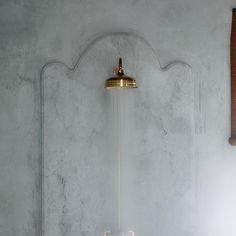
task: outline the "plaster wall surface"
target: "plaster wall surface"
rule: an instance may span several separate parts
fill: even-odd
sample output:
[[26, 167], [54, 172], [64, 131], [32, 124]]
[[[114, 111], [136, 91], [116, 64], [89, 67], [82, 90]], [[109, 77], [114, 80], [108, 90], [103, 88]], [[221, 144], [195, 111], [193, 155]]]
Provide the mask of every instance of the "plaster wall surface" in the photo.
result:
[[[152, 235], [232, 236], [236, 234], [236, 149], [228, 144], [230, 133], [230, 94], [229, 45], [231, 22], [231, 10], [236, 4], [234, 0], [200, 0], [196, 1], [178, 0], [134, 0], [130, 1], [80, 0], [5, 1], [0, 0], [0, 184], [0, 236], [17, 236], [40, 235], [41, 198], [40, 177], [41, 171], [39, 133], [39, 71], [43, 64], [56, 58], [72, 66], [89, 41], [97, 35], [117, 31], [135, 32], [148, 40], [158, 56], [163, 67], [173, 60], [182, 60], [191, 64], [194, 77], [184, 70], [175, 68], [163, 74], [155, 63], [150, 49], [133, 38], [108, 38], [94, 47], [82, 61], [78, 71], [72, 75], [67, 73], [60, 67], [54, 67], [47, 71], [45, 86], [45, 139], [47, 147], [45, 151], [45, 206], [44, 210], [46, 235], [83, 235], [100, 234], [104, 228], [115, 223], [115, 209], [109, 208], [116, 196], [111, 180], [108, 184], [114, 190], [106, 202], [101, 202], [103, 186], [106, 171], [113, 165], [111, 157], [108, 162], [104, 147], [105, 138], [111, 134], [107, 131], [103, 132], [104, 122], [95, 122], [96, 117], [105, 116], [105, 92], [97, 89], [110, 73], [115, 62], [116, 53], [124, 54], [127, 59], [127, 73], [137, 77], [142, 84], [146, 80], [138, 74], [151, 78], [148, 84], [136, 98], [143, 102], [143, 106], [136, 105], [137, 117], [143, 118], [138, 121], [140, 133], [147, 129], [146, 138], [155, 137], [159, 142], [152, 141], [151, 149], [154, 153], [149, 160], [143, 161], [141, 153], [136, 153], [137, 162], [136, 171], [126, 177], [133, 187], [130, 191], [139, 197], [123, 199], [127, 207], [133, 206], [124, 217], [136, 211], [135, 221], [127, 221], [141, 236], [146, 232]], [[86, 120], [87, 116], [77, 116], [81, 108], [98, 129], [88, 130], [89, 126], [79, 122]], [[92, 106], [94, 117], [83, 107], [95, 101], [88, 94], [95, 94], [99, 97], [97, 106]], [[182, 109], [172, 110], [173, 120], [164, 109], [165, 105], [170, 109], [171, 103]], [[78, 150], [95, 155], [93, 159], [77, 157]], [[90, 132], [92, 140], [82, 142], [81, 132]], [[143, 114], [153, 114], [148, 127], [144, 126], [147, 118]], [[91, 91], [92, 78], [96, 73], [98, 79]], [[89, 149], [88, 144], [96, 141], [99, 146]], [[141, 192], [150, 188], [152, 192], [148, 197]], [[77, 202], [77, 199], [90, 199], [90, 202]], [[75, 100], [71, 104], [71, 98], [80, 99], [78, 105]], [[141, 150], [146, 154], [149, 144]], [[87, 179], [90, 168], [94, 173]], [[110, 222], [103, 220], [108, 213]], [[80, 139], [81, 149], [75, 144]], [[96, 170], [96, 166], [103, 166], [101, 171]], [[96, 147], [100, 150], [105, 155], [99, 155]], [[126, 166], [133, 167], [133, 163], [128, 162]], [[171, 78], [175, 79], [176, 84], [171, 84]], [[71, 110], [75, 113], [65, 117]], [[59, 78], [59, 82], [54, 82], [53, 78]], [[68, 197], [68, 205], [63, 205]], [[178, 84], [179, 80], [188, 82]], [[81, 209], [81, 203], [87, 206]], [[87, 190], [80, 190], [87, 185]], [[137, 176], [145, 178], [137, 180]], [[143, 142], [141, 138], [136, 143]], [[177, 115], [183, 119], [176, 119]], [[82, 92], [77, 94], [76, 89]], [[86, 100], [81, 100], [86, 95]]]

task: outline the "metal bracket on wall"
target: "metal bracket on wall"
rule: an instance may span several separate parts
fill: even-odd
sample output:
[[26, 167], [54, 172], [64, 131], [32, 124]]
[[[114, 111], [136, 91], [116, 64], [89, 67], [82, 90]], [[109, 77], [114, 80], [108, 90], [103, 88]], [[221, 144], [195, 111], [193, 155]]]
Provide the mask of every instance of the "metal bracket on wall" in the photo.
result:
[[236, 146], [236, 9], [235, 7], [232, 11], [232, 19], [231, 38], [230, 54], [231, 56], [231, 136], [229, 139], [229, 143], [232, 145]]

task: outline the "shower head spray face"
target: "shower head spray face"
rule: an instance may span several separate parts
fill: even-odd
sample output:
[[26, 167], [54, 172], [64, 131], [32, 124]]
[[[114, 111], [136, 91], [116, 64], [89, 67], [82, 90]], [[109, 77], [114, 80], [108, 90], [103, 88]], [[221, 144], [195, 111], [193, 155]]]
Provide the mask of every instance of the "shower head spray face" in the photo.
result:
[[119, 64], [117, 69], [117, 73], [115, 77], [110, 78], [106, 80], [105, 84], [105, 88], [108, 89], [126, 88], [130, 89], [133, 88], [137, 88], [136, 80], [133, 78], [129, 77], [124, 74], [124, 71], [122, 65], [122, 58], [119, 58]]

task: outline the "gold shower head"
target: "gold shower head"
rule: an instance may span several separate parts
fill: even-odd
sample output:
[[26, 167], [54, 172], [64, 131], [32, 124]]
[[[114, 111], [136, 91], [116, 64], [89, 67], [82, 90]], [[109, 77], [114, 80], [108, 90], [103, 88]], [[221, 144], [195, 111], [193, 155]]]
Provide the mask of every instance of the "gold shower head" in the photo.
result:
[[105, 83], [105, 88], [108, 89], [125, 88], [129, 88], [127, 89], [133, 88], [137, 88], [136, 80], [133, 78], [129, 77], [124, 74], [124, 71], [122, 65], [122, 58], [119, 58], [119, 64], [117, 70], [117, 75], [114, 77], [107, 79]]

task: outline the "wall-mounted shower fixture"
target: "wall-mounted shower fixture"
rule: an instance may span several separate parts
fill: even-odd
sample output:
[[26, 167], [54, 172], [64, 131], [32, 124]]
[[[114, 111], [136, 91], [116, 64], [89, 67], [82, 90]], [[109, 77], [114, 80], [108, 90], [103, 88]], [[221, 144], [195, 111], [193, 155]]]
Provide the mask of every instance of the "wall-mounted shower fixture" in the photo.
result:
[[[115, 75], [108, 79], [102, 77], [97, 78], [98, 87], [89, 91], [89, 84], [94, 85], [93, 74], [95, 70], [85, 70], [89, 73], [86, 76], [88, 84], [84, 84], [84, 80], [77, 74], [71, 79], [64, 79], [65, 74], [67, 78], [69, 73], [78, 73], [80, 64], [85, 56], [85, 62], [93, 56], [90, 49], [97, 53], [105, 47], [109, 46], [102, 56], [106, 58], [105, 65], [112, 59], [111, 55], [120, 54], [127, 56], [127, 60], [137, 60], [136, 65], [140, 63], [140, 55], [151, 55], [153, 62], [162, 73], [174, 66], [182, 66], [191, 69], [190, 65], [181, 61], [174, 61], [162, 67], [155, 51], [147, 40], [141, 36], [131, 32], [113, 32], [92, 38], [88, 41], [73, 65], [69, 66], [62, 61], [54, 60], [43, 65], [40, 71], [39, 112], [40, 118], [39, 133], [40, 179], [40, 235], [42, 236], [46, 233], [62, 231], [60, 221], [64, 214], [65, 203], [69, 215], [73, 215], [73, 230], [79, 232], [86, 227], [86, 236], [92, 235], [95, 231], [104, 236], [135, 236], [135, 234], [144, 235], [143, 231], [151, 224], [155, 227], [155, 221], [150, 218], [146, 224], [146, 214], [150, 210], [153, 215], [152, 209], [145, 206], [136, 209], [142, 190], [136, 188], [138, 182], [135, 178], [139, 174], [136, 167], [142, 162], [135, 162], [136, 160], [142, 161], [139, 157], [139, 146], [143, 141], [142, 137], [138, 137], [139, 133], [146, 132], [146, 125], [139, 127], [143, 120], [136, 120], [140, 114], [142, 119], [147, 117], [142, 115], [147, 104], [143, 107], [138, 104], [144, 98], [142, 94], [149, 86], [141, 86], [137, 80], [138, 85], [143, 88], [134, 90], [129, 88], [137, 88], [136, 80], [125, 75], [122, 65], [122, 61], [120, 57], [118, 68], [114, 71]], [[108, 188], [99, 184], [101, 179], [110, 186], [112, 194], [102, 196], [100, 190], [91, 196], [91, 200], [82, 205], [82, 200], [87, 197], [88, 190], [83, 193], [77, 186], [72, 193], [70, 187], [66, 188], [65, 195], [51, 207], [50, 202], [57, 198], [61, 193], [61, 181], [57, 181], [58, 176], [68, 177], [67, 172], [70, 168], [74, 168], [77, 162], [78, 174], [88, 175], [94, 170], [91, 180], [100, 172], [95, 164], [104, 164], [104, 157], [112, 158], [104, 168], [105, 172], [98, 176], [98, 186], [96, 181], [92, 181], [88, 189], [92, 192], [99, 187]], [[65, 121], [70, 122], [74, 140], [68, 153], [68, 159], [62, 160], [67, 162], [57, 170], [55, 175], [51, 175], [54, 166], [63, 156], [57, 154], [59, 145], [68, 145], [63, 139], [52, 138], [47, 127], [51, 126], [51, 117], [58, 116], [58, 121], [52, 129], [56, 138], [59, 132], [65, 132], [67, 127], [62, 126], [60, 117], [66, 115]], [[80, 184], [87, 187], [87, 178], [78, 178], [77, 173], [73, 173], [73, 178], [68, 179], [68, 186]], [[58, 85], [61, 90], [61, 96], [56, 98], [55, 104], [51, 102], [51, 89]], [[90, 168], [83, 171], [83, 165], [87, 166], [83, 159], [89, 155], [95, 157]], [[70, 104], [69, 109], [78, 114], [72, 122], [64, 107], [66, 103]], [[93, 148], [84, 149], [88, 143], [84, 137], [91, 137], [92, 142], [100, 141]], [[89, 212], [82, 216], [92, 205], [99, 212], [91, 219]], [[101, 136], [92, 131], [104, 126], [109, 128], [105, 132], [101, 132]], [[90, 118], [90, 112], [94, 106], [94, 101], [99, 105], [95, 115]], [[47, 142], [48, 140], [55, 151], [54, 162], [50, 161], [51, 148]], [[104, 119], [100, 119], [100, 111], [110, 111]], [[82, 121], [91, 122], [94, 127], [85, 128]], [[57, 67], [64, 69], [61, 76], [54, 72]], [[141, 49], [141, 54], [132, 48], [134, 54], [129, 52], [132, 46]], [[146, 67], [139, 72], [149, 78]], [[51, 191], [51, 184], [55, 185], [58, 191]], [[101, 82], [109, 93], [101, 90]], [[63, 225], [63, 230], [70, 227], [70, 223]], [[75, 154], [77, 150], [82, 153], [80, 158]], [[74, 211], [74, 206], [78, 206], [81, 210]], [[133, 193], [137, 194], [138, 198], [133, 199]], [[82, 94], [77, 92], [81, 85]], [[146, 152], [148, 147], [146, 145], [142, 150]], [[97, 56], [92, 61], [98, 63]], [[146, 184], [144, 189], [149, 188], [150, 184]], [[104, 220], [100, 217], [105, 211]], [[111, 100], [104, 103], [106, 97]], [[77, 197], [81, 198], [79, 206]], [[85, 96], [90, 99], [79, 99]], [[62, 112], [56, 112], [62, 107]], [[88, 222], [92, 227], [87, 228]], [[140, 223], [145, 224], [139, 228]], [[76, 103], [70, 102], [76, 99]], [[76, 221], [82, 217], [82, 221]], [[64, 92], [63, 88], [69, 89]], [[75, 143], [79, 141], [82, 145]], [[146, 54], [145, 49], [149, 50]], [[106, 174], [111, 173], [110, 177]], [[56, 208], [56, 214], [53, 213]]]
[[113, 142], [114, 148], [114, 154], [117, 158], [117, 172], [118, 200], [117, 204], [118, 216], [117, 215], [118, 223], [118, 228], [113, 232], [109, 230], [105, 231], [104, 236], [135, 236], [135, 232], [131, 230], [127, 231], [128, 226], [125, 227], [122, 221], [122, 215], [124, 214], [124, 210], [122, 200], [122, 187], [123, 183], [122, 178], [122, 161], [130, 155], [126, 148], [126, 144], [131, 142], [130, 133], [132, 133], [132, 128], [133, 120], [132, 122], [130, 116], [132, 113], [132, 108], [131, 110], [133, 100], [132, 96], [134, 95], [130, 89], [137, 88], [137, 84], [135, 79], [125, 75], [124, 70], [122, 66], [122, 60], [120, 57], [118, 67], [114, 71], [116, 76], [110, 78], [105, 81], [105, 87], [109, 92], [111, 98], [112, 110], [112, 125], [114, 133], [114, 138]]
[[105, 83], [105, 87], [106, 89], [123, 88], [137, 88], [136, 80], [133, 78], [129, 77], [124, 74], [124, 70], [122, 66], [122, 58], [119, 58], [119, 64], [117, 69], [116, 70], [116, 76], [111, 78], [107, 79]]

